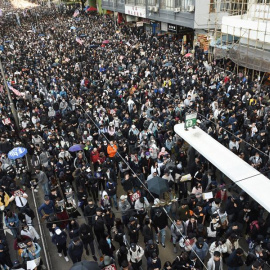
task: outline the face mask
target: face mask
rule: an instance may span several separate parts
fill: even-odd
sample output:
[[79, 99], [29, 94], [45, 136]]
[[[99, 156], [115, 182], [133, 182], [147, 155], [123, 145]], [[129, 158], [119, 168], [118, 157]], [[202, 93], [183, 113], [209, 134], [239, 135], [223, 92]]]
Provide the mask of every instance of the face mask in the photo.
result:
[[146, 156], [147, 161], [150, 157], [151, 156]]
[[155, 263], [157, 262], [157, 259], [153, 259], [152, 262]]
[[240, 200], [243, 201], [245, 199], [242, 197], [240, 197]]
[[111, 239], [108, 238], [107, 241], [110, 246], [111, 243]]

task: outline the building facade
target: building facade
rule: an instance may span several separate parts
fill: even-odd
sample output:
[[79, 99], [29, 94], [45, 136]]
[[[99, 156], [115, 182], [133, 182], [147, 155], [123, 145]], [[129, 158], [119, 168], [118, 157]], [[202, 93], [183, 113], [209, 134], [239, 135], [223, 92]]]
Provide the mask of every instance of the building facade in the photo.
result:
[[102, 0], [102, 5], [103, 9], [114, 11], [116, 15], [118, 12], [124, 16], [126, 22], [132, 22], [136, 23], [140, 26], [144, 25], [145, 29], [153, 34], [164, 33], [169, 32], [173, 34], [192, 33], [195, 40], [199, 37], [204, 36], [204, 42], [210, 29], [215, 29], [217, 22], [221, 24], [221, 20], [224, 15], [228, 15], [226, 11], [217, 13], [215, 11], [217, 6], [220, 6], [223, 0]]

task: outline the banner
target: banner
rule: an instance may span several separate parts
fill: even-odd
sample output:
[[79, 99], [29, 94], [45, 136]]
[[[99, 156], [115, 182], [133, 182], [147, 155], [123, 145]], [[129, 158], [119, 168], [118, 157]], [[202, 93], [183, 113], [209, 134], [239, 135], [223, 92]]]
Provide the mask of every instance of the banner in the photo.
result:
[[8, 85], [9, 89], [13, 91], [15, 95], [20, 96], [24, 96], [24, 93], [19, 92], [18, 90], [14, 88], [8, 83]]

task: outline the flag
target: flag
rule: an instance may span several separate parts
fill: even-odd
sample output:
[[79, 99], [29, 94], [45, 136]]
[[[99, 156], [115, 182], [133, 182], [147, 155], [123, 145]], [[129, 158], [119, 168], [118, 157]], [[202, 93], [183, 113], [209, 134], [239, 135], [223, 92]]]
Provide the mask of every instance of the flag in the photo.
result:
[[13, 87], [8, 83], [8, 85], [9, 89], [13, 91], [15, 95], [19, 96], [23, 96], [25, 94], [18, 91], [18, 90]]
[[83, 40], [78, 37], [76, 37], [76, 42], [78, 42], [81, 46], [83, 44]]
[[75, 11], [73, 15], [74, 18], [78, 16], [79, 14], [79, 10], [78, 9], [76, 10]]

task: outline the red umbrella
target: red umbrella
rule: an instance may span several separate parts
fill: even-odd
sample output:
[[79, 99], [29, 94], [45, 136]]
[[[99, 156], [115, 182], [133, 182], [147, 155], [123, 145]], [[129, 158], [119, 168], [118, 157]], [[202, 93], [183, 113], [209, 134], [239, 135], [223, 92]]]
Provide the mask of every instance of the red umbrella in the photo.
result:
[[93, 7], [89, 7], [87, 10], [87, 12], [93, 11], [97, 11], [97, 8]]
[[109, 40], [105, 40], [101, 43], [106, 44], [110, 43], [110, 41]]

